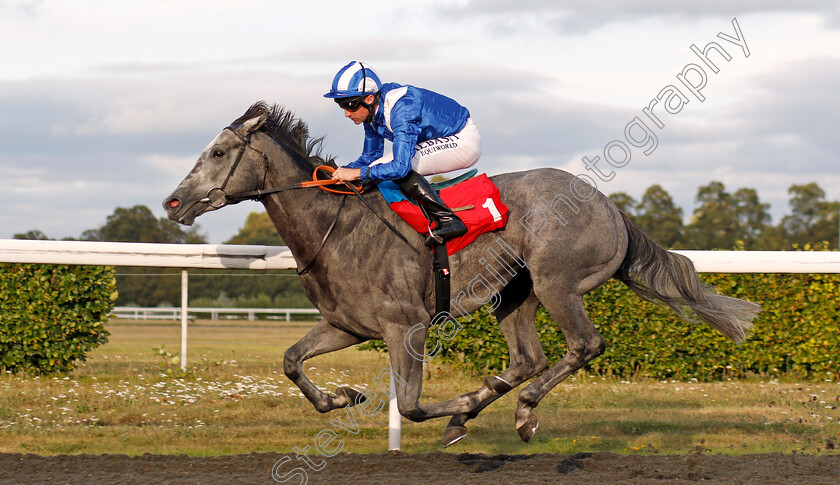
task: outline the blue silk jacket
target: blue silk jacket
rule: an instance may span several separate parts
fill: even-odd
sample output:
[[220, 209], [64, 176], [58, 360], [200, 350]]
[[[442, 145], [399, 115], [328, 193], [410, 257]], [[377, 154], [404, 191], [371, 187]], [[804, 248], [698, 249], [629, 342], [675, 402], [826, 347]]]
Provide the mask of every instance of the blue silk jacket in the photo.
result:
[[[399, 179], [407, 175], [411, 168], [411, 160], [414, 156], [417, 144], [427, 140], [454, 135], [462, 130], [470, 116], [469, 111], [452, 99], [434, 92], [409, 85], [386, 83], [381, 88], [378, 106], [371, 122], [363, 124], [365, 135], [362, 155], [357, 160], [345, 166], [351, 168], [361, 168], [361, 179], [378, 181]], [[394, 158], [392, 162], [379, 164], [370, 167], [371, 163], [383, 156], [385, 138], [392, 142]]]

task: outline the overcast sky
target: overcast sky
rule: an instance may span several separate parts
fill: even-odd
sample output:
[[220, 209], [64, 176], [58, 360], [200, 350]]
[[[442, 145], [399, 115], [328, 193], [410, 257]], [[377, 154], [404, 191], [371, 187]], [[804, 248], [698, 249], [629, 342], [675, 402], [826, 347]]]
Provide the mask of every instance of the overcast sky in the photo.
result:
[[[484, 153], [476, 168], [491, 174], [550, 166], [590, 175], [604, 193], [624, 191], [639, 199], [648, 185], [661, 184], [690, 217], [698, 187], [718, 179], [732, 192], [743, 186], [757, 189], [761, 200], [771, 204], [774, 224], [788, 211], [788, 186], [816, 181], [832, 200], [840, 199], [840, 92], [840, 10], [836, 1], [712, 0], [703, 2], [645, 1], [463, 1], [385, 2], [177, 0], [162, 1], [0, 0], [0, 179], [3, 183], [0, 238], [38, 228], [52, 238], [79, 237], [83, 230], [100, 227], [115, 208], [144, 204], [163, 217], [161, 202], [184, 177], [209, 141], [257, 99], [285, 105], [308, 123], [314, 135], [327, 135], [326, 150], [347, 164], [358, 156], [363, 131], [344, 118], [333, 102], [322, 98], [335, 72], [350, 60], [367, 60], [385, 80], [412, 84], [448, 94], [469, 108], [483, 135]], [[249, 212], [263, 207], [248, 202], [203, 216], [197, 220], [210, 242], [220, 243], [235, 234]], [[686, 97], [684, 101], [670, 90], [672, 114], [660, 102], [651, 109], [663, 127], [642, 111], [672, 85]], [[637, 116], [656, 138], [656, 146], [634, 147], [627, 136], [643, 139], [641, 126], [624, 131]], [[701, 50], [715, 41], [731, 59], [709, 52], [717, 74], [690, 49], [693, 44]], [[687, 66], [686, 82], [699, 84], [701, 77], [692, 64], [704, 69], [705, 85], [695, 96], [677, 77]], [[582, 159], [597, 156], [604, 178], [586, 170]], [[603, 163], [607, 150], [620, 168]], [[630, 161], [622, 160], [621, 144], [629, 148]]]

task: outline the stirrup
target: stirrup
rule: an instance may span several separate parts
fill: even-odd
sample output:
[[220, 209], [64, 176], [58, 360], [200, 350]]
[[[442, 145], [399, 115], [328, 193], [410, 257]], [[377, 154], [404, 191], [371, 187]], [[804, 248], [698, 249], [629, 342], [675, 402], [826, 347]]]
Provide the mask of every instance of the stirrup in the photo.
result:
[[[444, 244], [444, 241], [442, 237], [435, 234], [432, 229], [430, 222], [427, 226], [428, 234], [425, 240], [425, 245], [431, 247]], [[425, 211], [424, 212], [424, 216], [426, 216]]]
[[[466, 234], [469, 232], [462, 220], [456, 218], [464, 228], [463, 232], [452, 234], [445, 238], [440, 233], [436, 233], [432, 229], [430, 223], [428, 226], [428, 236], [426, 237], [425, 244], [428, 246], [445, 244], [448, 241], [453, 240]], [[436, 224], [441, 225], [443, 224], [439, 221], [437, 221]], [[451, 232], [452, 228], [449, 228]]]
[[444, 241], [442, 237], [430, 232], [430, 235], [426, 237], [425, 244], [427, 246], [439, 245], [444, 244]]

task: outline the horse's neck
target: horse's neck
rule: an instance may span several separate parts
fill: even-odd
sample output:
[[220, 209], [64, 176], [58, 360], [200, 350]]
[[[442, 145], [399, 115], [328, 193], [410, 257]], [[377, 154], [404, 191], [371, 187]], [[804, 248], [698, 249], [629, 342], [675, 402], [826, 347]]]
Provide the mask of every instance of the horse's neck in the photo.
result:
[[[267, 212], [277, 230], [297, 261], [300, 270], [317, 256], [319, 266], [327, 267], [331, 257], [343, 257], [328, 249], [339, 240], [349, 235], [350, 231], [361, 229], [365, 234], [376, 235], [376, 246], [386, 248], [393, 244], [403, 244], [396, 234], [392, 234], [373, 212], [353, 195], [339, 195], [326, 192], [318, 188], [304, 188], [290, 190], [275, 194], [262, 200]], [[291, 161], [288, 154], [281, 151], [269, 154], [270, 163], [266, 179], [266, 188], [289, 185], [311, 179], [314, 168], [300, 166]], [[399, 227], [395, 216], [382, 198], [366, 197], [367, 201], [386, 219]], [[318, 253], [321, 243], [330, 231], [330, 226], [337, 220], [336, 226], [326, 243], [325, 250]], [[340, 203], [348, 197], [339, 214]]]
[[273, 195], [263, 201], [268, 214], [285, 243], [293, 252], [300, 253], [302, 249], [319, 242], [328, 229], [340, 202], [340, 196], [330, 196], [317, 188], [296, 189]]
[[[314, 187], [288, 190], [265, 198], [263, 203], [269, 216], [283, 240], [292, 252], [300, 267], [308, 263], [314, 256], [335, 217], [343, 196], [329, 193]], [[289, 185], [311, 179], [311, 172], [306, 174], [304, 169], [293, 168], [293, 176], [289, 176], [288, 164], [271, 163], [266, 179], [266, 188]], [[346, 203], [342, 211], [342, 217], [353, 211]], [[283, 176], [279, 176], [282, 170]]]

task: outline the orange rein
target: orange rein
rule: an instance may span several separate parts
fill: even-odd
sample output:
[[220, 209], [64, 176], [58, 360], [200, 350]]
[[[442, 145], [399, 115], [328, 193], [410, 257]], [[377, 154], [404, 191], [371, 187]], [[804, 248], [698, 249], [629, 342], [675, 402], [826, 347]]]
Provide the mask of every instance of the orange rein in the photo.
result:
[[301, 187], [307, 188], [312, 187], [317, 187], [324, 191], [339, 194], [343, 194], [347, 195], [356, 193], [351, 190], [341, 190], [328, 188], [329, 185], [334, 185], [343, 184], [348, 187], [354, 187], [359, 194], [364, 192], [362, 185], [358, 185], [331, 179], [319, 179], [318, 175], [321, 170], [326, 171], [330, 176], [334, 173], [336, 169], [332, 167], [324, 165], [320, 165], [314, 171], [312, 177], [313, 181], [306, 181], [301, 183]]

